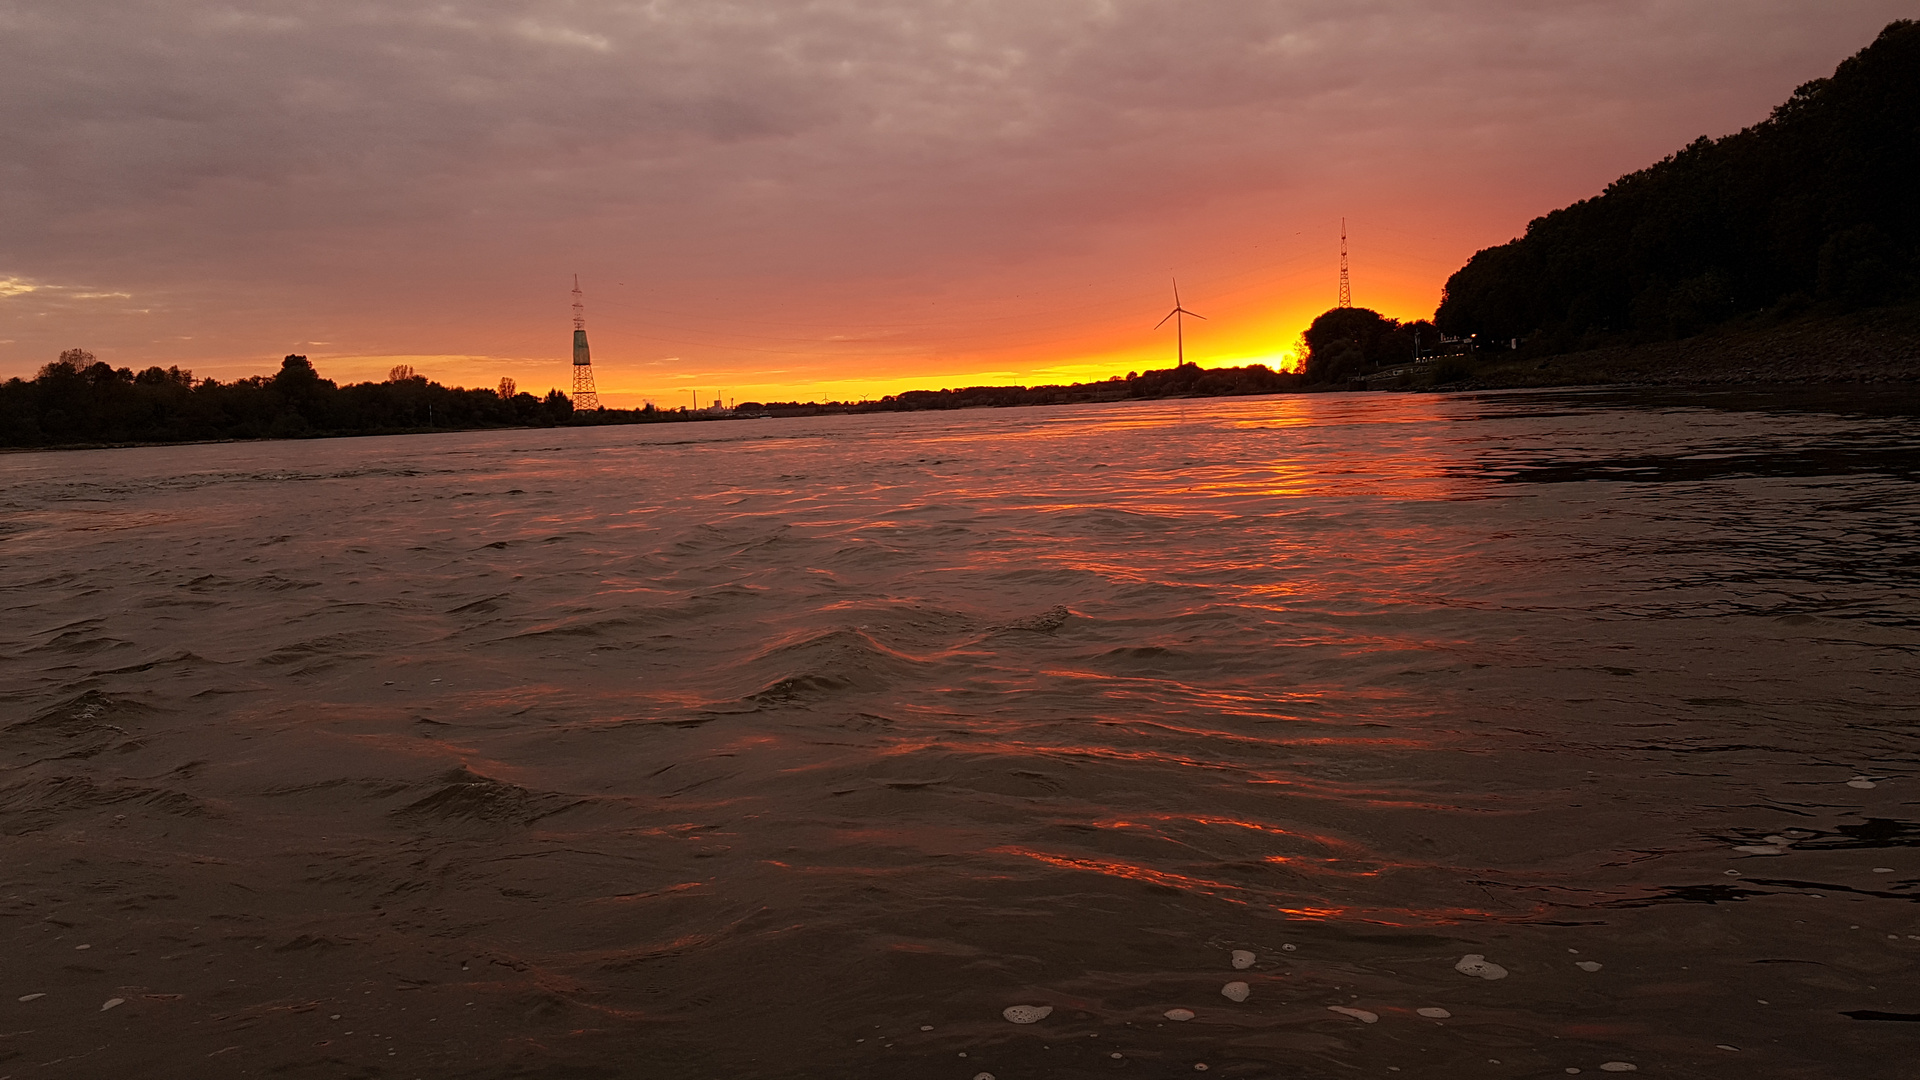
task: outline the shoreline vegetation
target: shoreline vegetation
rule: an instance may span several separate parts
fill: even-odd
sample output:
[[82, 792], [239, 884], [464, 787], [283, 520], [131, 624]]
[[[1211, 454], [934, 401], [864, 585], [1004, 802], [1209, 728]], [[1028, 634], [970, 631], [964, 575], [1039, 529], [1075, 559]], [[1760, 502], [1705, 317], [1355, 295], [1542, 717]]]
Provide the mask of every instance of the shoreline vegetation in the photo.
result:
[[536, 398], [503, 380], [498, 389], [451, 388], [396, 367], [387, 380], [341, 386], [321, 377], [305, 356], [289, 355], [277, 373], [222, 383], [176, 368], [116, 369], [74, 348], [29, 379], [0, 382], [0, 448], [29, 449], [532, 427], [583, 426], [1350, 390], [1474, 390], [1608, 385], [1705, 386], [1910, 383], [1920, 380], [1920, 201], [1912, 195], [1920, 169], [1920, 22], [1900, 19], [1828, 77], [1803, 84], [1763, 122], [1718, 140], [1702, 137], [1660, 162], [1612, 182], [1602, 193], [1531, 221], [1523, 237], [1478, 252], [1448, 280], [1433, 319], [1402, 323], [1365, 308], [1339, 307], [1320, 315], [1304, 333], [1301, 371], [1281, 373], [1263, 365], [1207, 369], [1191, 363], [1091, 383], [915, 390], [859, 403], [746, 402], [730, 410], [656, 409], [578, 411], [558, 389]]
[[1431, 355], [1337, 381], [1263, 367], [1205, 368], [1193, 363], [1087, 383], [916, 390], [864, 402], [741, 402], [731, 411], [645, 408], [575, 411], [566, 395], [556, 390], [542, 395], [450, 387], [410, 374], [383, 382], [340, 386], [319, 376], [304, 356], [287, 356], [279, 373], [222, 383], [175, 369], [115, 370], [74, 349], [32, 379], [0, 383], [0, 449], [13, 451], [552, 427], [581, 427], [998, 407], [1041, 406], [1361, 390], [1439, 392], [1614, 386], [1673, 387], [1920, 384], [1920, 303], [1831, 314], [1814, 313], [1784, 320], [1750, 319], [1677, 340], [1611, 344], [1564, 353], [1533, 347]]

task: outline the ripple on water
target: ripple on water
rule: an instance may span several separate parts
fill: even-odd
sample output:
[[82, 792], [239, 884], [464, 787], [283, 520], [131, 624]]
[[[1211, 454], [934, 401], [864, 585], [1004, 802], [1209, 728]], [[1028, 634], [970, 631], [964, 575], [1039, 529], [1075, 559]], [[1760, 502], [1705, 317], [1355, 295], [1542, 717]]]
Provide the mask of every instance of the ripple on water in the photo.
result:
[[[20, 909], [54, 915], [48, 949], [10, 953], [20, 1010], [42, 1015], [75, 977], [126, 999], [103, 1023], [168, 1023], [183, 1062], [223, 1051], [222, 1025], [257, 1016], [246, 1051], [262, 1071], [298, 1071], [319, 1038], [275, 1001], [356, 1002], [398, 1016], [434, 995], [450, 1073], [630, 1069], [631, 1044], [606, 1017], [660, 1020], [659, 1073], [751, 1077], [768, 1044], [810, 1073], [864, 1076], [910, 1048], [1005, 1076], [1059, 1075], [1129, 1060], [1254, 1072], [1295, 1067], [1285, 1032], [1316, 1016], [1335, 1073], [1455, 1051], [1490, 1024], [1531, 1046], [1565, 1030], [1562, 992], [1582, 995], [1652, 1047], [1699, 1034], [1769, 1048], [1777, 1072], [1881, 1078], [1897, 1056], [1861, 1048], [1900, 1029], [1817, 975], [1834, 945], [1805, 910], [1845, 902], [1866, 967], [1897, 963], [1911, 945], [1898, 866], [1920, 832], [1892, 810], [1910, 777], [1894, 754], [1920, 674], [1904, 662], [1920, 620], [1918, 430], [1888, 392], [1857, 408], [1811, 392], [1777, 400], [1583, 391], [1481, 395], [1348, 394], [0, 456], [9, 770], [0, 777], [0, 820]], [[40, 1020], [15, 1025], [21, 1060], [55, 1061], [88, 1048]], [[1852, 1017], [1781, 1042], [1759, 998]], [[249, 977], [161, 958], [242, 944], [258, 942]], [[1262, 992], [1206, 1012], [1224, 956]], [[1604, 924], [1604, 972], [1565, 972], [1568, 946], [1591, 951]], [[1705, 985], [1681, 1012], [1638, 985]], [[137, 1075], [128, 1038], [89, 1067]], [[974, 1046], [964, 1025], [999, 1012], [994, 1038]], [[1768, 941], [1769, 965], [1713, 942]], [[1150, 1045], [1112, 1042], [1128, 1017]]]

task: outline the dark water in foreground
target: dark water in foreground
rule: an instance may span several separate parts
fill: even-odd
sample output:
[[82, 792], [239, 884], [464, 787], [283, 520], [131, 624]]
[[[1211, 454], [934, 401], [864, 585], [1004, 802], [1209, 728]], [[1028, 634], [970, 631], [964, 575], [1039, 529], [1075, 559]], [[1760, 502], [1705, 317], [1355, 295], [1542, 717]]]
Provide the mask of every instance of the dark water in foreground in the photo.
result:
[[[0, 473], [0, 1077], [1083, 1077], [1547, 1077], [1624, 1062], [1653, 1077], [1909, 1077], [1920, 1054], [1920, 767], [1920, 431], [1902, 402], [1560, 394], [1336, 396], [3, 456]], [[1469, 953], [1510, 972], [1495, 982], [1455, 971]], [[1001, 1018], [1016, 1003], [1053, 1008], [1030, 1027]]]

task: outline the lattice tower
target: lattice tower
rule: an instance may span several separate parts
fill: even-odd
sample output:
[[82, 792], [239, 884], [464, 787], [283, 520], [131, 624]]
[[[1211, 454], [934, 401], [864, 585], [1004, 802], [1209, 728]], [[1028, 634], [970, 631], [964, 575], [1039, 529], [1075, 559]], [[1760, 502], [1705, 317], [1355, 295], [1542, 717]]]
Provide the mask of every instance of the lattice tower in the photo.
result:
[[590, 353], [585, 327], [583, 296], [576, 273], [573, 291], [573, 368], [574, 374], [572, 399], [575, 410], [589, 410], [600, 408], [591, 366]]
[[1343, 217], [1342, 221], [1338, 297], [1338, 308], [1350, 308], [1352, 305], [1350, 284], [1346, 226]]

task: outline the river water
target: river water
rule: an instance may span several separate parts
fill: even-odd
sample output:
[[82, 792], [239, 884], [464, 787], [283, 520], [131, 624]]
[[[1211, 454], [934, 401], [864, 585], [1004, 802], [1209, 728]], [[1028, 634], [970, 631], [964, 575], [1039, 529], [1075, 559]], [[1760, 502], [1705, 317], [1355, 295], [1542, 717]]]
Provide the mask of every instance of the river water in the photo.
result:
[[[1570, 392], [1469, 395], [1333, 395], [5, 455], [0, 478], [0, 1077], [955, 1077], [1539, 1077], [1621, 1070], [1663, 1077], [1906, 1077], [1920, 1047], [1920, 767], [1920, 407], [1898, 397]], [[1492, 980], [1457, 970], [1471, 954], [1508, 973]], [[1010, 1005], [1051, 1008], [1037, 1024], [1009, 1023]]]

